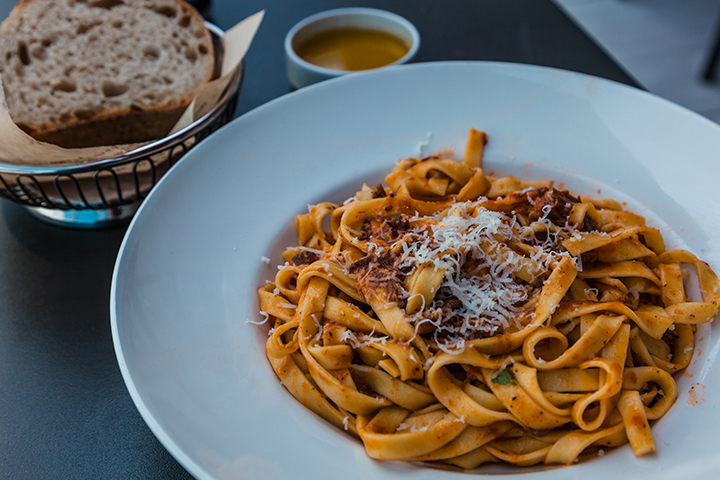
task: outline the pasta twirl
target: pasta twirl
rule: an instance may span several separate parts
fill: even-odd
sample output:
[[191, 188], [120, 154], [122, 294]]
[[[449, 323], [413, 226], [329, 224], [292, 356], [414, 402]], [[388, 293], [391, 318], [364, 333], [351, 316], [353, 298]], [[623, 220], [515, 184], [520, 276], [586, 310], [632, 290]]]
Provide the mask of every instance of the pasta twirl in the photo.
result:
[[[300, 245], [288, 248], [276, 278], [259, 290], [260, 306], [272, 323], [266, 354], [277, 376], [294, 397], [331, 424], [361, 439], [370, 458], [440, 462], [471, 470], [487, 462], [505, 462], [516, 465], [571, 464], [582, 454], [629, 443], [638, 457], [656, 449], [649, 425], [670, 410], [678, 395], [674, 374], [688, 366], [693, 354], [695, 325], [712, 321], [720, 306], [720, 282], [711, 268], [688, 251], [666, 249], [661, 233], [611, 199], [591, 200], [554, 188], [551, 182], [532, 182], [513, 177], [495, 178], [483, 172], [482, 161], [487, 134], [471, 129], [464, 157], [460, 161], [442, 155], [400, 161], [386, 178], [386, 186], [364, 187], [345, 204], [320, 203], [295, 219]], [[696, 270], [703, 301], [688, 299], [681, 264]]]

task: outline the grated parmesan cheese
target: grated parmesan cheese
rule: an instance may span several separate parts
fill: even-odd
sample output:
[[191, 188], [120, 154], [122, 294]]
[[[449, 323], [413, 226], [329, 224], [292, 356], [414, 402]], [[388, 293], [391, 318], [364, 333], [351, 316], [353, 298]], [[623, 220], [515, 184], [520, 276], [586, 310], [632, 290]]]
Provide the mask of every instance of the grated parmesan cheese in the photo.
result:
[[[303, 246], [297, 246], [293, 247], [286, 247], [286, 249], [294, 249], [298, 250], [305, 251], [316, 254], [322, 256], [326, 253], [324, 250], [321, 250]], [[287, 261], [286, 264], [287, 266]]]
[[[519, 239], [513, 225], [504, 214], [486, 209], [477, 202], [461, 202], [453, 205], [446, 213], [424, 218], [433, 222], [429, 230], [417, 228], [413, 232], [414, 242], [410, 244], [404, 239], [397, 243], [400, 253], [398, 268], [417, 268], [424, 265], [433, 265], [435, 269], [445, 272], [445, 277], [432, 304], [423, 306], [412, 318], [417, 330], [425, 321], [435, 325], [435, 338], [439, 347], [449, 353], [459, 353], [464, 349], [465, 339], [477, 334], [488, 336], [510, 327], [509, 319], [515, 318], [521, 310], [519, 305], [528, 300], [533, 287], [516, 281], [516, 274], [523, 266], [524, 257], [508, 248], [502, 254], [498, 249], [497, 244]], [[460, 307], [444, 300], [442, 295], [460, 300]], [[455, 319], [458, 325], [449, 325], [446, 319]], [[470, 273], [465, 267], [470, 263], [475, 265]], [[547, 270], [549, 262], [544, 262], [541, 267]], [[536, 254], [539, 258], [544, 252], [539, 249]], [[440, 334], [450, 341], [441, 340]], [[417, 223], [421, 218], [413, 217]]]
[[419, 142], [416, 149], [417, 157], [420, 157], [424, 156], [424, 149], [430, 144], [430, 140], [432, 136], [432, 131], [431, 133], [430, 131], [426, 133], [426, 137], [425, 140]]
[[356, 349], [370, 346], [375, 343], [385, 344], [389, 338], [388, 336], [374, 337], [372, 333], [369, 335], [362, 335], [364, 334], [357, 335], [349, 329], [344, 331], [340, 336], [340, 340], [348, 344], [354, 349]]
[[[403, 214], [386, 218], [377, 215], [360, 234], [369, 234], [361, 241], [368, 253], [360, 265], [351, 265], [349, 272], [355, 279], [366, 297], [372, 294], [386, 305], [401, 304], [420, 294], [421, 304], [414, 313], [406, 317], [414, 329], [414, 336], [431, 333], [435, 346], [444, 352], [455, 354], [463, 352], [468, 341], [522, 329], [535, 316], [531, 309], [550, 270], [563, 257], [570, 258], [581, 272], [582, 260], [566, 252], [561, 242], [569, 238], [583, 238], [566, 219], [563, 225], [555, 224], [559, 216], [551, 204], [538, 204], [541, 195], [549, 196], [535, 187], [528, 187], [519, 201], [518, 208], [532, 204], [537, 214], [529, 224], [529, 215], [520, 216], [514, 211], [493, 211], [493, 201], [483, 197], [475, 201], [454, 203], [441, 212], [426, 216]], [[432, 301], [426, 301], [425, 293], [411, 292], [405, 282], [410, 272], [418, 272], [427, 267], [443, 274], [439, 286], [433, 286]], [[388, 231], [393, 232], [391, 241], [382, 235]], [[351, 237], [351, 241], [358, 243], [359, 239]]]
[[246, 319], [246, 323], [248, 323], [256, 325], [261, 325], [267, 323], [269, 319], [269, 314], [266, 312], [261, 310], [259, 313], [264, 319], [261, 321], [255, 321], [248, 319]]

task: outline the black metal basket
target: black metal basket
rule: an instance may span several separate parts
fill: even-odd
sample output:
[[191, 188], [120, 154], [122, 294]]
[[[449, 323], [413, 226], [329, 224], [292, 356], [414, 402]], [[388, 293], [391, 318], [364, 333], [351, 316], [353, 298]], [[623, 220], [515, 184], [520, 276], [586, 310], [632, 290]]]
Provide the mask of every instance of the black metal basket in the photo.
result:
[[[133, 216], [140, 204], [160, 178], [170, 167], [199, 142], [224, 125], [233, 117], [244, 74], [244, 64], [241, 64], [213, 109], [201, 118], [179, 131], [162, 139], [147, 144], [114, 158], [78, 165], [55, 167], [44, 167], [8, 165], [0, 163], [0, 196], [25, 206], [34, 215], [49, 222], [68, 226], [93, 228], [126, 222]], [[217, 46], [224, 33], [220, 28], [205, 22]], [[222, 50], [216, 47], [216, 65], [221, 64]]]

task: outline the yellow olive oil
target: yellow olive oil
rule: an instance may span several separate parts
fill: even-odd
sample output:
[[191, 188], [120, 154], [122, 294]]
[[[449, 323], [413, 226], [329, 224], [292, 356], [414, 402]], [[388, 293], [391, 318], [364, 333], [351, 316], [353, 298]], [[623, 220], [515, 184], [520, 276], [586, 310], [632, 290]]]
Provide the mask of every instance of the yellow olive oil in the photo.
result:
[[355, 28], [341, 28], [319, 33], [299, 43], [295, 48], [296, 53], [305, 60], [318, 66], [335, 70], [354, 71], [373, 69], [388, 65], [400, 59], [408, 52], [409, 48], [402, 40], [388, 33], [375, 30]]

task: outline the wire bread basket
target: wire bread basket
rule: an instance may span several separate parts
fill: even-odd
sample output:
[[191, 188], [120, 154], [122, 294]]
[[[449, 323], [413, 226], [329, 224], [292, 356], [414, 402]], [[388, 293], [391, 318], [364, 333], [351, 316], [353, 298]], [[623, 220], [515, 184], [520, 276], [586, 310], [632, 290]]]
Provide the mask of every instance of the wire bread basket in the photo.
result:
[[[241, 63], [212, 110], [186, 127], [171, 135], [141, 146], [117, 157], [84, 164], [56, 167], [35, 167], [0, 164], [0, 196], [25, 206], [33, 215], [48, 222], [66, 226], [92, 228], [115, 225], [128, 221], [157, 182], [179, 159], [202, 140], [227, 123], [234, 115], [238, 96], [244, 75], [244, 63]], [[205, 22], [216, 46], [216, 66], [222, 62], [217, 58], [222, 56], [219, 40], [225, 33], [216, 26]]]

